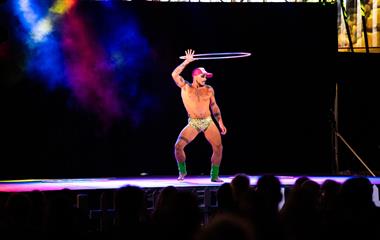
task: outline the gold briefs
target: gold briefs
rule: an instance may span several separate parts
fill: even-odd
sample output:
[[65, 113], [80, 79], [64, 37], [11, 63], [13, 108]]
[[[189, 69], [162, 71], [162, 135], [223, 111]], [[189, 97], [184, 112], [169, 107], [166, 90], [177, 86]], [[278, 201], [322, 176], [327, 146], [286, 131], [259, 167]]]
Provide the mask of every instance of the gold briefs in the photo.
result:
[[189, 118], [188, 120], [188, 124], [199, 132], [202, 131], [204, 132], [209, 127], [213, 120], [212, 120], [211, 116], [209, 116], [205, 118]]

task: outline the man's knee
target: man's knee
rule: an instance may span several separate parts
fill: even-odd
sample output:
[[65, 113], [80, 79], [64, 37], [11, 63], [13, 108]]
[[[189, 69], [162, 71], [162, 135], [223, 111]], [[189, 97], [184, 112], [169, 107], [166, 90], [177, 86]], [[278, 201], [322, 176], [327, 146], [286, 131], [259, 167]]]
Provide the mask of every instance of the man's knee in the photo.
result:
[[185, 144], [181, 143], [181, 141], [177, 141], [174, 146], [175, 151], [180, 151], [184, 149], [184, 145]]
[[213, 148], [214, 152], [221, 153], [222, 153], [223, 149], [223, 145], [221, 144], [216, 144], [218, 145], [214, 145]]
[[184, 149], [184, 148], [188, 143], [189, 142], [186, 138], [182, 137], [179, 137], [176, 142], [174, 147], [176, 151], [180, 151]]

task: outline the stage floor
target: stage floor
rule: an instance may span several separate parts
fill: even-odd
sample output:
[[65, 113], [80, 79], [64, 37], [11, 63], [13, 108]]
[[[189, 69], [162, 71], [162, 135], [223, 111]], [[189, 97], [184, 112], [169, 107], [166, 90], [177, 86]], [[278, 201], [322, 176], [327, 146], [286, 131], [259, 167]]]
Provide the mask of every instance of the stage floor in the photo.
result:
[[[76, 190], [116, 189], [128, 185], [138, 186], [142, 188], [162, 188], [168, 186], [173, 186], [183, 188], [193, 188], [218, 187], [223, 183], [217, 183], [211, 182], [209, 176], [189, 176], [183, 181], [178, 181], [176, 176], [143, 176], [141, 177], [119, 178], [85, 178], [63, 179], [31, 179], [9, 180], [0, 180], [0, 192], [27, 192], [35, 190], [46, 191], [52, 191], [65, 189]], [[321, 184], [326, 180], [329, 179], [342, 183], [351, 176], [307, 176], [311, 179]], [[291, 186], [300, 176], [277, 176], [280, 180], [283, 186]], [[380, 184], [380, 177], [368, 177], [371, 182], [376, 185]], [[255, 185], [260, 176], [249, 176], [251, 185]], [[231, 182], [234, 176], [220, 176], [226, 182]]]

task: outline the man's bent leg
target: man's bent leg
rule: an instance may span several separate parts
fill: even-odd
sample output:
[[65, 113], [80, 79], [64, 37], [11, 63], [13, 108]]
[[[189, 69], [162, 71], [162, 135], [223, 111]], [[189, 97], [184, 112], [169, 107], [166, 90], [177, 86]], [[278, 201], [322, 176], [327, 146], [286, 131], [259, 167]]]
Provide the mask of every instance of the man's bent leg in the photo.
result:
[[182, 131], [179, 136], [175, 144], [175, 156], [177, 163], [179, 174], [178, 180], [184, 180], [184, 178], [187, 174], [186, 163], [186, 156], [184, 150], [185, 146], [189, 143], [195, 138], [198, 133], [196, 130], [188, 126], [186, 126]]
[[209, 128], [205, 131], [205, 136], [206, 138], [212, 146], [213, 151], [211, 159], [211, 169], [210, 173], [211, 181], [214, 182], [222, 182], [222, 181], [219, 177], [219, 169], [222, 157], [223, 147], [221, 140], [221, 136], [218, 129], [214, 123], [212, 123]]
[[175, 156], [177, 163], [179, 174], [178, 180], [183, 180], [186, 175], [187, 175], [186, 162], [186, 156], [184, 151], [184, 147], [187, 145], [188, 141], [187, 139], [181, 136], [180, 136], [177, 141], [175, 145]]

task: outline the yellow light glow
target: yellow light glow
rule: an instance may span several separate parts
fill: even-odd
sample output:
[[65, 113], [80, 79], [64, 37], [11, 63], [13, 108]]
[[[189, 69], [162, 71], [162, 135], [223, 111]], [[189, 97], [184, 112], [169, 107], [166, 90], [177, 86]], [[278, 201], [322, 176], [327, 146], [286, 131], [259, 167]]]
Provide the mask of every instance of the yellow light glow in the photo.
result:
[[58, 14], [64, 14], [66, 12], [75, 4], [76, 0], [57, 0], [54, 4], [50, 9], [51, 12]]

